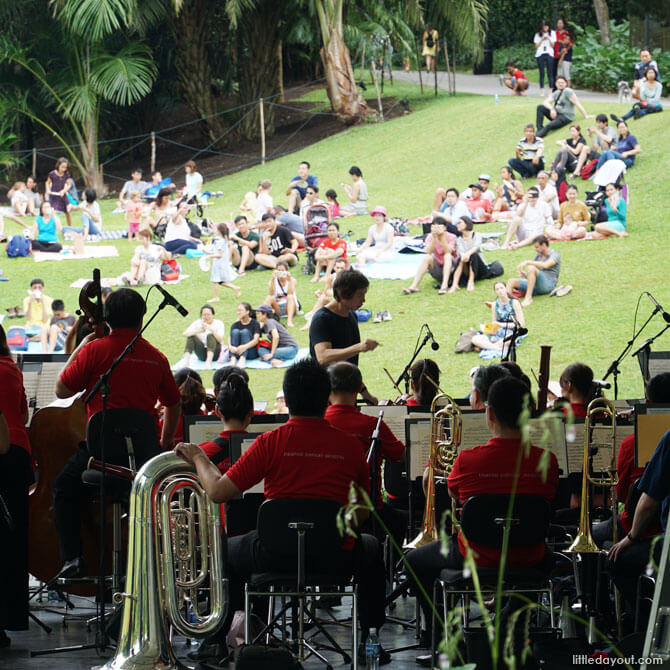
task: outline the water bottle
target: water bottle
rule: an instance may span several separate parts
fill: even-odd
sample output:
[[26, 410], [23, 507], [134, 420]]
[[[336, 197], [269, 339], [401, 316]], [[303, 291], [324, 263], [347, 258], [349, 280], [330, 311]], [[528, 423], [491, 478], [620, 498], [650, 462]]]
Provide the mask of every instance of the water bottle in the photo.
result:
[[497, 103], [499, 102], [499, 97], [497, 93], [494, 97], [494, 102]]
[[374, 631], [370, 633], [366, 643], [366, 666], [367, 670], [379, 670], [380, 646], [378, 634]]

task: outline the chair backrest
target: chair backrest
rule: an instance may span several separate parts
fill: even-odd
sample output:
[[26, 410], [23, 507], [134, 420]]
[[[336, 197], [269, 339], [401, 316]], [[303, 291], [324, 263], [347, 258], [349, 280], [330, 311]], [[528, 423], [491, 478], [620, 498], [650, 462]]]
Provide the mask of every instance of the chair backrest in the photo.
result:
[[[107, 462], [137, 470], [148, 460], [161, 452], [155, 421], [152, 416], [145, 411], [133, 408], [116, 408], [107, 410], [104, 427], [104, 436], [105, 458]], [[87, 428], [87, 444], [89, 452], [94, 458], [100, 458], [102, 441], [102, 412], [98, 412], [90, 418]]]
[[267, 499], [261, 506], [258, 513], [257, 529], [262, 548], [270, 554], [292, 557], [297, 555], [297, 531], [289, 527], [289, 523], [308, 523], [313, 525], [306, 533], [306, 550], [311, 554], [331, 554], [342, 547], [343, 539], [338, 530], [336, 520], [337, 514], [341, 506], [336, 502], [328, 500], [289, 498]]
[[[468, 541], [491, 547], [502, 547], [505, 524], [510, 499], [510, 495], [498, 495], [487, 494], [470, 497], [463, 505], [461, 516], [461, 524], [463, 532]], [[547, 534], [551, 513], [549, 501], [539, 496], [527, 495], [516, 495], [514, 502], [509, 543], [509, 547], [520, 547], [533, 545], [543, 541]]]

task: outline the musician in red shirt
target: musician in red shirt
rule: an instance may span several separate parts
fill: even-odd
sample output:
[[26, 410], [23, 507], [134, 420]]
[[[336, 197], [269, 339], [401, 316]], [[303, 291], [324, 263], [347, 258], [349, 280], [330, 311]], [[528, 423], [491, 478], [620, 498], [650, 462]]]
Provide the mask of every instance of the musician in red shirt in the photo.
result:
[[[30, 454], [30, 445], [25, 425], [28, 415], [28, 409], [21, 371], [11, 357], [4, 329], [0, 326], [0, 498], [6, 506], [6, 512], [0, 509], [0, 572], [3, 578], [3, 585], [0, 591], [0, 648], [10, 646], [10, 639], [4, 630], [26, 630], [28, 626], [28, 536], [29, 514], [28, 510], [29, 488], [34, 481]], [[6, 515], [11, 516], [12, 524], [7, 524]]]
[[[140, 337], [132, 350], [115, 369], [109, 380], [111, 390], [108, 400], [108, 408], [136, 408], [148, 413], [155, 419], [157, 434], [159, 429], [157, 402], [165, 406], [160, 441], [163, 450], [174, 447], [174, 435], [180, 416], [180, 394], [166, 358], [160, 351]], [[95, 334], [87, 335], [71, 355], [56, 384], [56, 395], [60, 398], [68, 398], [81, 391], [90, 391], [141, 328], [146, 307], [142, 295], [131, 289], [121, 288], [113, 292], [104, 303], [105, 319], [111, 330], [109, 335], [95, 340]], [[86, 575], [86, 567], [81, 556], [80, 519], [81, 498], [85, 493], [81, 475], [87, 466], [89, 454], [85, 448], [80, 448], [71, 458], [54, 482], [54, 517], [59, 538], [59, 549], [64, 565], [59, 575], [72, 577]], [[88, 418], [102, 409], [102, 399], [99, 393], [86, 405]]]
[[[310, 498], [331, 500], [346, 505], [352, 482], [369, 491], [369, 471], [358, 440], [330, 425], [324, 418], [330, 392], [330, 382], [326, 370], [312, 359], [305, 359], [291, 366], [285, 374], [283, 388], [290, 415], [288, 423], [258, 437], [224, 476], [197, 445], [181, 443], [175, 449], [176, 453], [195, 466], [204, 489], [215, 502], [227, 502], [264, 479], [265, 498]], [[383, 561], [377, 541], [370, 536], [361, 535], [352, 550], [344, 541], [342, 551], [332, 557], [332, 565], [323, 566], [324, 570], [353, 562], [353, 571], [359, 589], [360, 619], [364, 640], [371, 628], [380, 628], [385, 620], [385, 581]], [[270, 566], [258, 552], [258, 533], [254, 531], [245, 535], [228, 539], [228, 562], [230, 597], [227, 620], [215, 638], [224, 641], [235, 610], [243, 608], [244, 581], [253, 573], [268, 570], [295, 570], [295, 561], [282, 563], [282, 557], [274, 557]], [[358, 518], [361, 523], [367, 516], [367, 511], [362, 511]], [[386, 662], [390, 661], [386, 651], [381, 654]]]
[[[592, 368], [582, 363], [577, 362], [569, 365], [563, 372], [560, 377], [559, 382], [562, 393], [562, 397], [570, 403], [570, 409], [574, 417], [579, 418], [585, 418], [588, 405], [595, 396], [595, 390], [593, 382], [594, 377]], [[569, 412], [565, 405], [562, 410], [567, 417]]]
[[[533, 445], [522, 457], [517, 479], [515, 472], [519, 451], [523, 448], [519, 421], [529, 388], [520, 380], [508, 375], [496, 380], [488, 390], [486, 416], [491, 438], [486, 445], [460, 451], [447, 481], [450, 495], [462, 502], [477, 494], [507, 494], [511, 493], [537, 495], [552, 501], [558, 485], [558, 465], [554, 455], [550, 453], [548, 467], [545, 473], [537, 469], [545, 451]], [[446, 558], [441, 555], [441, 542], [437, 541], [410, 551], [407, 558], [418, 579], [428, 593], [432, 592], [432, 584], [443, 568], [460, 569], [463, 565], [464, 543], [459, 533], [457, 542], [451, 541]], [[512, 567], [530, 567], [542, 561], [545, 553], [544, 542], [535, 546], [509, 550], [506, 564]], [[486, 547], [470, 542], [478, 566], [496, 567], [500, 559], [500, 548]], [[427, 623], [431, 620], [431, 609], [427, 601], [417, 594]]]

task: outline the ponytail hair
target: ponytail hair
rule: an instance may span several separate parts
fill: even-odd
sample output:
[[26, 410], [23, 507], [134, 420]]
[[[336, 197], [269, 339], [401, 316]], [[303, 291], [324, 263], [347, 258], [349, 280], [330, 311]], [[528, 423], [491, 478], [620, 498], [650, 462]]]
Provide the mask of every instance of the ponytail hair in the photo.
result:
[[[411, 381], [420, 405], [430, 406], [434, 398], [438, 391], [435, 384], [439, 384], [439, 379], [440, 371], [438, 365], [431, 359], [421, 359], [414, 363], [411, 369]], [[436, 383], [434, 384], [426, 377], [429, 377]]]
[[179, 386], [181, 398], [182, 415], [193, 415], [198, 413], [206, 398], [206, 391], [200, 379], [194, 376], [189, 375]]
[[588, 366], [582, 363], [577, 362], [569, 365], [567, 367], [560, 376], [559, 383], [562, 389], [566, 389], [568, 384], [571, 383], [574, 389], [583, 397], [585, 404], [588, 404], [596, 395], [595, 391], [593, 370]]
[[243, 376], [233, 371], [225, 380], [221, 385], [217, 399], [217, 407], [224, 420], [235, 419], [242, 421], [253, 411], [254, 405], [253, 397], [249, 388], [247, 382]]

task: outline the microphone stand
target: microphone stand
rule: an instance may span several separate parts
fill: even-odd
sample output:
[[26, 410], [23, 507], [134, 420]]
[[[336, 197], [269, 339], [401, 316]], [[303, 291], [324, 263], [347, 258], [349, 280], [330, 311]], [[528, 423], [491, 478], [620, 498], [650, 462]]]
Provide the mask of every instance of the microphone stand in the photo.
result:
[[[516, 342], [518, 337], [527, 333], [527, 330], [522, 327], [513, 311], [510, 314], [513, 324], [511, 335], [505, 336], [503, 340], [502, 355], [502, 361], [509, 361], [516, 362]], [[505, 354], [504, 343], [509, 341], [509, 346]]]
[[652, 343], [667, 331], [670, 327], [670, 323], [668, 323], [655, 335], [647, 340], [635, 351], [631, 354], [631, 358], [637, 356], [645, 385], [649, 382], [649, 363], [650, 347]]
[[[381, 441], [379, 436], [381, 423], [384, 415], [384, 411], [380, 410], [376, 426], [371, 437], [371, 443], [366, 458], [371, 475], [370, 496], [374, 511], [376, 511], [380, 483], [378, 474], [380, 458], [379, 450], [381, 445]], [[374, 513], [371, 516], [372, 535], [376, 537], [376, 519]]]
[[426, 335], [420, 345], [415, 350], [411, 358], [394, 384], [396, 388], [404, 381], [405, 389], [405, 393], [409, 395], [409, 383], [410, 379], [409, 375], [409, 371], [421, 350], [432, 339], [431, 332], [427, 331]]
[[625, 347], [617, 359], [612, 362], [602, 380], [602, 381], [606, 381], [609, 376], [613, 374], [614, 380], [615, 399], [618, 399], [618, 377], [620, 373], [619, 364], [629, 351], [637, 338], [655, 315], [660, 311], [660, 307], [656, 307], [641, 327], [634, 333], [632, 337], [627, 343]]

